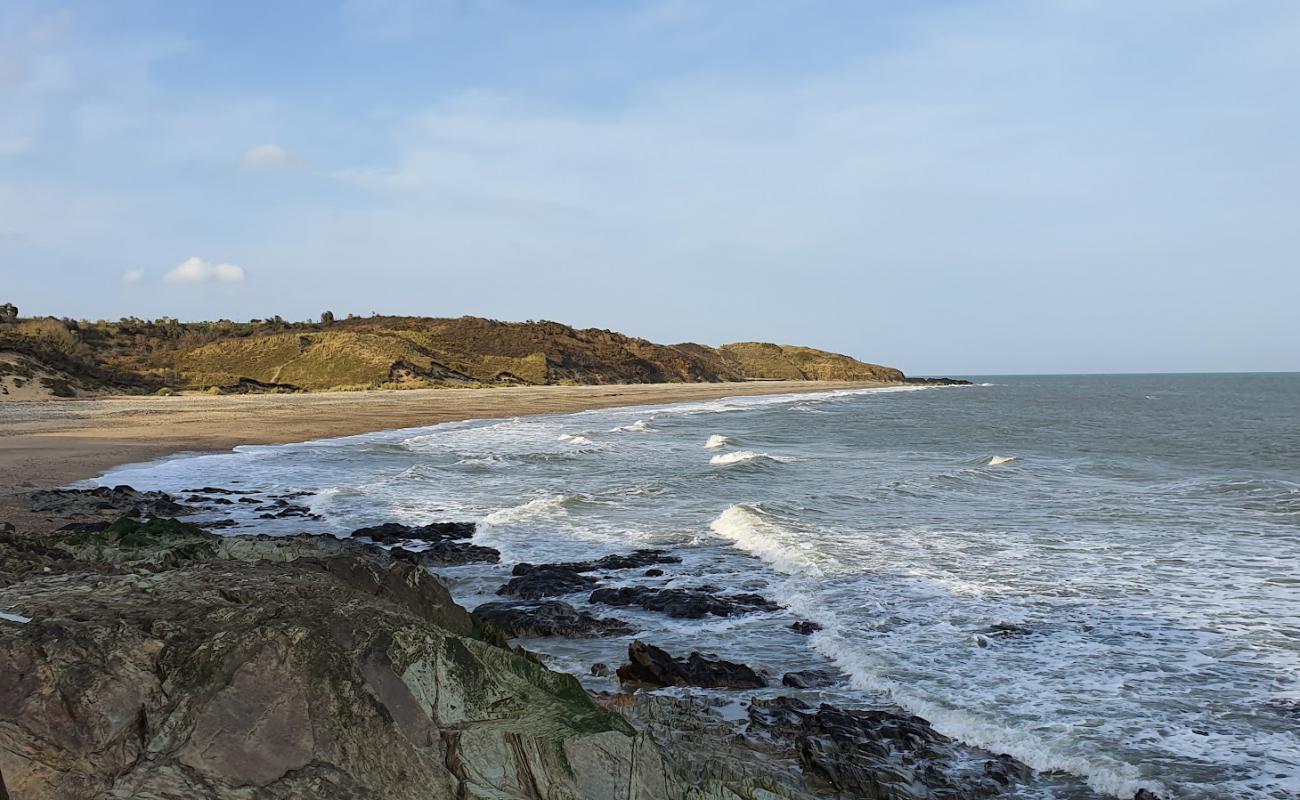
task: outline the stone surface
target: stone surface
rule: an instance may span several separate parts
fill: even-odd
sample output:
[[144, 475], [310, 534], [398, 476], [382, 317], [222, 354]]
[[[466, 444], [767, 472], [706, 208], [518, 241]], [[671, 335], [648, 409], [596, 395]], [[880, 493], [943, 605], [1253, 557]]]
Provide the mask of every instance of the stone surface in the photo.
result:
[[600, 618], [560, 600], [515, 602], [503, 601], [486, 603], [473, 609], [476, 616], [495, 625], [510, 637], [541, 637], [560, 636], [574, 638], [590, 638], [613, 635], [625, 635], [634, 632], [635, 628], [622, 620], [610, 618]]
[[627, 554], [613, 554], [594, 560], [579, 562], [565, 562], [536, 565], [525, 562], [516, 564], [512, 571], [515, 576], [525, 575], [537, 570], [564, 570], [581, 573], [599, 571], [609, 571], [645, 567], [658, 564], [680, 563], [681, 559], [662, 550], [652, 549], [640, 549]]
[[655, 687], [686, 686], [739, 689], [762, 688], [767, 682], [748, 666], [693, 652], [685, 659], [676, 658], [659, 648], [637, 640], [630, 644], [628, 650], [629, 661], [617, 670], [618, 679], [625, 685]]
[[512, 578], [496, 591], [498, 595], [516, 597], [527, 600], [535, 600], [590, 590], [597, 585], [596, 580], [568, 567], [547, 565], [536, 567], [523, 574]]
[[31, 618], [28, 624], [0, 623], [0, 779], [14, 800], [211, 798], [217, 800], [383, 797], [387, 800], [467, 798], [675, 800], [695, 796], [665, 763], [657, 747], [618, 716], [594, 705], [573, 677], [550, 672], [522, 651], [514, 651], [454, 602], [434, 577], [411, 562], [388, 559], [332, 537], [219, 537], [174, 520], [145, 523], [127, 520], [95, 533], [63, 533], [38, 542], [7, 533], [0, 540], [0, 607]]
[[834, 685], [839, 679], [839, 674], [831, 670], [815, 669], [792, 671], [784, 674], [782, 678], [782, 685], [793, 688], [822, 688]]
[[780, 606], [756, 594], [738, 594], [728, 595], [716, 594], [712, 587], [692, 589], [662, 589], [643, 587], [598, 588], [589, 596], [589, 602], [618, 606], [639, 606], [648, 610], [664, 613], [675, 618], [699, 619], [708, 616], [728, 617], [756, 611], [780, 611]]

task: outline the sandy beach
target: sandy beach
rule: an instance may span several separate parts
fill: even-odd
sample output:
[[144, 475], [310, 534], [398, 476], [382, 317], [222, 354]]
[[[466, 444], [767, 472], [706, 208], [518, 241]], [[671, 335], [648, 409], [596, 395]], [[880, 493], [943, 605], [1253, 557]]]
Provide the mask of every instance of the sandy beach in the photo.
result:
[[216, 452], [247, 444], [276, 444], [476, 418], [498, 418], [622, 406], [676, 402], [734, 396], [835, 390], [883, 385], [868, 383], [766, 381], [731, 383], [552, 386], [224, 396], [118, 397], [82, 400], [0, 403], [0, 519], [12, 521], [33, 532], [47, 529], [49, 522], [31, 515], [15, 502], [17, 495], [32, 489], [58, 486], [96, 476], [117, 465], [145, 461], [180, 452]]

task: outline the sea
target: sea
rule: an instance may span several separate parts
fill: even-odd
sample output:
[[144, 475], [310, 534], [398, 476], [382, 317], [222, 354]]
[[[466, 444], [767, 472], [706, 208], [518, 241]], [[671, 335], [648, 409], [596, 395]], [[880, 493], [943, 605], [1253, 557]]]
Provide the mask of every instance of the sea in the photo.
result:
[[[636, 569], [611, 575], [608, 585], [699, 586], [763, 594], [784, 610], [725, 618], [677, 620], [635, 608], [589, 607], [638, 626], [633, 636], [591, 640], [525, 640], [553, 668], [573, 672], [593, 689], [616, 690], [610, 679], [591, 676], [592, 663], [620, 664], [635, 637], [682, 655], [697, 649], [772, 672], [826, 667], [841, 677], [818, 698], [842, 706], [900, 706], [960, 742], [1016, 757], [1040, 772], [1008, 795], [1023, 798], [1131, 797], [1142, 787], [1168, 798], [1294, 798], [1300, 787], [1300, 374], [979, 376], [971, 386], [885, 388], [752, 397], [444, 424], [281, 446], [246, 446], [227, 454], [187, 455], [113, 470], [97, 481], [174, 492], [207, 485], [275, 493], [298, 491], [321, 520], [261, 520], [239, 503], [216, 514], [243, 523], [223, 533], [348, 533], [378, 522], [478, 521], [475, 542], [500, 549], [503, 563], [439, 570], [459, 601], [470, 607], [491, 600], [515, 563], [578, 560], [650, 547], [667, 549], [683, 560], [656, 577]], [[788, 628], [803, 619], [823, 626], [809, 637]], [[561, 598], [588, 609], [585, 593]]]

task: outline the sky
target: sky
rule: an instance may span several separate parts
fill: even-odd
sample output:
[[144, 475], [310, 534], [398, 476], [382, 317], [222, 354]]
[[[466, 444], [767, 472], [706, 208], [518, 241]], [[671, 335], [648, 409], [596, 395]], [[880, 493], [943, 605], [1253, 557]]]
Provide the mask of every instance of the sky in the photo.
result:
[[671, 342], [775, 341], [823, 347], [920, 374], [1300, 370], [1300, 3], [1290, 0], [1059, 0], [527, 2], [523, 0], [6, 1], [0, 4], [0, 302], [15, 302], [26, 316], [309, 319], [323, 311], [555, 320]]

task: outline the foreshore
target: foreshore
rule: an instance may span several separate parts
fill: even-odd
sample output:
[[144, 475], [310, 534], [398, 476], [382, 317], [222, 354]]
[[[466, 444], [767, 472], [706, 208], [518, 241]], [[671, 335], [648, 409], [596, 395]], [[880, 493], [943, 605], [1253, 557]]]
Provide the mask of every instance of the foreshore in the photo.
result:
[[761, 381], [740, 383], [715, 383], [554, 386], [221, 396], [189, 395], [168, 397], [130, 396], [80, 400], [0, 403], [0, 520], [9, 520], [32, 532], [48, 531], [48, 521], [27, 511], [17, 497], [33, 489], [60, 486], [99, 475], [114, 466], [157, 459], [181, 452], [218, 452], [249, 444], [277, 444], [470, 419], [495, 418], [743, 396], [872, 388], [890, 384], [867, 382]]

